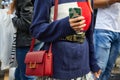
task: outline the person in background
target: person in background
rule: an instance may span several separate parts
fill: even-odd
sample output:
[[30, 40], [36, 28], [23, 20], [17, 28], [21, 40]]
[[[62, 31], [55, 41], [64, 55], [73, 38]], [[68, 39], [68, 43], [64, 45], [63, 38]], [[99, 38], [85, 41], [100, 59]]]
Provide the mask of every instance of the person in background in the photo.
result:
[[[8, 10], [10, 7], [11, 2], [12, 4], [12, 0], [1, 0], [0, 4], [1, 2], [1, 6], [2, 10], [4, 9]], [[11, 68], [9, 69], [4, 70], [4, 80], [7, 80], [11, 78], [11, 74], [9, 76], [10, 71], [11, 72]]]
[[2, 5], [2, 9], [9, 8], [9, 6], [12, 2], [12, 0], [2, 0], [1, 5]]
[[97, 80], [109, 80], [109, 79], [111, 72], [111, 71], [113, 67], [117, 57], [120, 52], [120, 0], [94, 0], [94, 7], [98, 9], [96, 21], [94, 35], [95, 52], [95, 56], [97, 60], [97, 63], [100, 67], [102, 71], [102, 72], [99, 79]]
[[[17, 29], [17, 33], [16, 46], [16, 58], [18, 65], [15, 71], [15, 80], [36, 80], [36, 77], [32, 76], [29, 76], [25, 75], [26, 66], [24, 62], [24, 61], [26, 54], [29, 50], [31, 42], [32, 37], [31, 36], [30, 31], [29, 33], [29, 28], [31, 24], [32, 17], [33, 11], [33, 5], [31, 1], [32, 0], [13, 0], [13, 4], [12, 2], [11, 7], [9, 11], [8, 10], [8, 14], [12, 14], [15, 8], [16, 13], [15, 11], [16, 16], [12, 18], [13, 23], [14, 25]], [[35, 48], [37, 49], [38, 44], [36, 42]]]
[[[91, 6], [90, 2], [86, 0], [57, 0], [59, 1], [58, 6], [58, 16], [56, 21], [53, 21], [54, 1], [56, 0], [35, 0], [34, 5], [34, 12], [32, 24], [30, 28], [30, 30], [33, 36], [34, 37], [41, 41], [45, 42], [44, 47], [43, 45], [42, 49], [48, 49], [50, 43], [52, 42], [53, 61], [53, 76], [49, 79], [60, 80], [94, 80], [92, 75], [91, 73], [92, 71], [95, 75], [95, 77], [98, 77], [100, 74], [100, 69], [98, 65], [97, 67], [96, 61], [94, 57], [93, 35], [93, 28], [92, 23], [93, 25], [92, 16], [91, 12], [92, 14]], [[69, 9], [74, 7], [81, 8], [82, 10], [82, 17], [80, 14], [78, 17], [74, 18], [70, 18], [69, 15]], [[85, 39], [83, 40], [82, 38], [78, 39], [77, 38], [77, 37], [81, 37], [76, 33], [82, 32], [83, 31]], [[44, 80], [48, 80], [49, 76], [47, 79]]]

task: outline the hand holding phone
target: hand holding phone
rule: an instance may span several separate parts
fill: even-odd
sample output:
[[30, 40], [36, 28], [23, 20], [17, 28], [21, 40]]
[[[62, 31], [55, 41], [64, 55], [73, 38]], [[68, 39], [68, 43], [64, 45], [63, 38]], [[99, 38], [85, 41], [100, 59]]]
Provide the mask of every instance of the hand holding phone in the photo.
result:
[[71, 26], [76, 32], [77, 33], [81, 32], [82, 30], [83, 32], [83, 28], [86, 26], [84, 17], [82, 15], [82, 9], [80, 7], [76, 7], [74, 8], [69, 8], [69, 14], [70, 20], [69, 21]]
[[69, 12], [70, 22], [71, 27], [75, 30], [77, 35], [75, 35], [76, 37], [75, 38], [77, 42], [82, 43], [84, 42], [85, 36], [85, 32], [81, 31], [84, 29], [82, 28], [86, 26], [84, 18], [82, 15], [82, 9], [79, 7], [75, 7], [77, 8], [69, 8]]

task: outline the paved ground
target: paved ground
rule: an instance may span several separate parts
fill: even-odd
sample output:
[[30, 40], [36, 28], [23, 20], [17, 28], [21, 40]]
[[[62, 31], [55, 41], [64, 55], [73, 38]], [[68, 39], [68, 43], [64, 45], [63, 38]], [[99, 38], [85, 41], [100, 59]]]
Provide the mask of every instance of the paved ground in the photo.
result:
[[111, 78], [109, 79], [112, 80], [120, 80], [120, 74], [112, 74]]
[[120, 80], [120, 68], [114, 68], [112, 71], [112, 72], [110, 80]]

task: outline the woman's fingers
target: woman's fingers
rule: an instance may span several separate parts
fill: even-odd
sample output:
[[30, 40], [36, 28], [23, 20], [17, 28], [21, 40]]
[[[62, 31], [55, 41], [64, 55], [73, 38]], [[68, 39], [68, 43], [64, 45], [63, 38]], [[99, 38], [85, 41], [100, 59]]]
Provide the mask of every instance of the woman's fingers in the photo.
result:
[[72, 27], [76, 32], [76, 30], [79, 31], [83, 30], [83, 28], [87, 25], [85, 24], [82, 25], [74, 27]]
[[85, 19], [84, 18], [83, 16], [79, 16], [75, 18], [71, 18], [69, 21], [70, 23], [74, 23]]
[[85, 20], [82, 20], [75, 23], [72, 23], [71, 26], [73, 27], [80, 26], [84, 24], [85, 24]]
[[79, 31], [84, 30], [82, 29], [86, 26], [84, 17], [82, 16], [80, 16], [76, 18], [69, 19], [70, 25], [75, 31]]

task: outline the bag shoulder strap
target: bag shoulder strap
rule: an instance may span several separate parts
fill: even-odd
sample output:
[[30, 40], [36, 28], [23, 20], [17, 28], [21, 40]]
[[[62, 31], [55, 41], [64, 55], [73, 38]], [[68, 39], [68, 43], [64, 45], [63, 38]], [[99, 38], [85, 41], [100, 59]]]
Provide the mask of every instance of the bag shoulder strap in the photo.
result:
[[[58, 12], [58, 0], [53, 0], [55, 1], [54, 14], [54, 22], [57, 18]], [[35, 38], [32, 38], [30, 49], [29, 51], [32, 52], [34, 47], [35, 42]], [[50, 45], [49, 52], [51, 52], [52, 48], [52, 42]]]
[[93, 13], [93, 10], [91, 4], [91, 0], [87, 0], [88, 2], [89, 7], [92, 13]]
[[54, 10], [54, 22], [57, 18], [58, 14], [58, 0], [53, 0], [55, 1], [54, 4], [55, 4], [54, 7], [55, 5]]
[[[54, 10], [54, 21], [57, 20], [58, 12], [58, 0], [54, 0], [54, 5], [55, 3], [54, 7], [55, 5]], [[50, 43], [49, 53], [53, 52], [52, 51], [52, 43]]]

